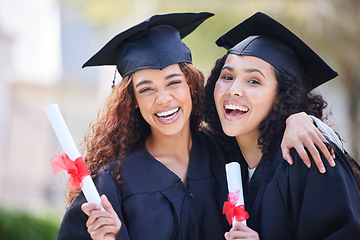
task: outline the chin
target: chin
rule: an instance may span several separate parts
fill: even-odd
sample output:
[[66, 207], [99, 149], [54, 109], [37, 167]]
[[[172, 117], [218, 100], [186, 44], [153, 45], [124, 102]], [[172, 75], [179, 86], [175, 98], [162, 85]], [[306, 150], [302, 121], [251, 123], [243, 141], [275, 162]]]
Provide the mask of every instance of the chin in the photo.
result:
[[222, 129], [225, 134], [230, 137], [236, 137], [237, 135], [238, 134], [233, 134], [237, 132], [233, 130], [235, 129], [229, 128], [225, 128], [223, 127]]

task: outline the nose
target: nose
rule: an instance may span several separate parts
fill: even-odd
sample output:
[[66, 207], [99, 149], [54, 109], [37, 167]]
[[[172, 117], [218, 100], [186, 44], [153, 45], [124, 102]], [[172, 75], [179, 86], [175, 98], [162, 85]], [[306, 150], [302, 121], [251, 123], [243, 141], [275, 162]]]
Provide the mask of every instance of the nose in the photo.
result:
[[243, 91], [240, 83], [238, 82], [240, 81], [234, 80], [231, 85], [228, 89], [227, 93], [229, 96], [233, 96], [238, 97], [243, 96]]
[[157, 94], [156, 102], [159, 104], [165, 104], [171, 101], [172, 100], [172, 96], [168, 91], [164, 90], [160, 91], [158, 91]]

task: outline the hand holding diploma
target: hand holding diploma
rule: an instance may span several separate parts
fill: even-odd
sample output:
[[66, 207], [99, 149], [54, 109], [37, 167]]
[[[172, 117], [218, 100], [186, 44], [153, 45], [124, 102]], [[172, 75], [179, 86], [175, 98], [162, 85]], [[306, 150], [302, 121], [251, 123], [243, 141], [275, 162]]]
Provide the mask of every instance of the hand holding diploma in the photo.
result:
[[109, 240], [116, 239], [120, 231], [122, 224], [116, 212], [113, 208], [111, 204], [105, 195], [101, 196], [102, 205], [105, 210], [106, 211], [102, 211], [100, 206], [96, 204], [90, 203], [86, 203], [82, 204], [81, 208], [85, 214], [89, 217], [86, 223], [87, 230], [93, 240], [101, 239], [102, 240]]
[[234, 240], [238, 239], [247, 240], [258, 240], [260, 239], [258, 233], [245, 225], [239, 222], [238, 222], [234, 224], [230, 231], [225, 233], [224, 236], [226, 240]]
[[246, 225], [246, 221], [249, 217], [248, 213], [245, 210], [243, 194], [242, 180], [241, 175], [240, 164], [236, 162], [232, 162], [225, 165], [229, 193], [228, 197], [228, 201], [225, 202], [223, 208], [223, 213], [226, 214], [226, 217], [229, 223], [234, 225], [236, 222], [240, 222]]
[[67, 170], [70, 175], [68, 186], [73, 189], [81, 188], [88, 202], [97, 204], [101, 206], [101, 202], [99, 194], [94, 184], [87, 168], [80, 154], [65, 122], [59, 108], [58, 104], [53, 104], [46, 107], [45, 110], [48, 117], [60, 143], [65, 153], [61, 155], [58, 153], [53, 157], [51, 165], [55, 174], [63, 170]]

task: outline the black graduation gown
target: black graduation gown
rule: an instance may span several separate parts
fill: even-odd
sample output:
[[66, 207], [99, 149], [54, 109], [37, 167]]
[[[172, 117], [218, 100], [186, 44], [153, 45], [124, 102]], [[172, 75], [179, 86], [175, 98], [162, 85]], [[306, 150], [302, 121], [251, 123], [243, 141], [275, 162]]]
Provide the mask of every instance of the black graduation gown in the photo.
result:
[[[287, 239], [302, 239], [306, 240], [317, 239], [360, 239], [360, 195], [350, 163], [340, 149], [336, 148], [336, 167], [332, 168], [327, 163], [326, 159], [321, 156], [327, 170], [326, 174], [320, 174], [313, 162], [310, 169], [307, 168], [296, 152], [292, 149], [292, 155], [295, 163], [291, 166], [283, 160], [280, 147], [271, 153], [264, 155], [255, 171], [253, 176], [245, 190], [245, 207], [250, 216], [247, 222], [248, 226], [258, 232], [261, 239]], [[243, 180], [246, 181], [247, 176], [245, 172]]]
[[[121, 174], [123, 182], [119, 184], [115, 183], [110, 174], [111, 170], [116, 166], [115, 161], [100, 171], [94, 181], [100, 194], [106, 195], [123, 223], [118, 239], [126, 240], [149, 239], [165, 240], [176, 239], [186, 240], [211, 239], [224, 239], [223, 235], [229, 226], [225, 224], [225, 217], [221, 214], [223, 201], [216, 197], [215, 187], [220, 183], [213, 176], [220, 175], [223, 179], [225, 157], [223, 151], [209, 134], [204, 132], [192, 134], [193, 141], [187, 178], [185, 186], [179, 177], [150, 155], [143, 142], [136, 146], [122, 162]], [[80, 207], [85, 201], [82, 193], [76, 197], [64, 216], [58, 234], [58, 239], [90, 239], [85, 224], [88, 218], [82, 211]], [[221, 187], [225, 189], [227, 185]]]

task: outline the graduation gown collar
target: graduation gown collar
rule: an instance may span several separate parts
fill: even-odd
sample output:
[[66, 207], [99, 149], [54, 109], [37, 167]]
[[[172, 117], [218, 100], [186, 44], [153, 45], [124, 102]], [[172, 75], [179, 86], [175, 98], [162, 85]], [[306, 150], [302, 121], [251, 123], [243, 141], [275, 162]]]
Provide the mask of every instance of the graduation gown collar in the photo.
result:
[[[247, 208], [251, 208], [252, 205], [260, 187], [264, 184], [270, 181], [273, 177], [279, 165], [283, 160], [281, 153], [281, 147], [276, 147], [271, 151], [263, 155], [250, 181], [247, 185], [247, 187], [244, 192], [246, 194], [245, 199]], [[281, 157], [273, 157], [275, 156], [279, 156], [279, 151]], [[280, 142], [275, 146], [280, 146]]]
[[265, 182], [267, 182], [271, 180], [281, 160], [281, 159], [272, 157], [276, 154], [275, 153], [280, 149], [276, 148], [271, 152], [263, 155], [251, 179], [249, 183], [249, 188], [256, 188], [260, 186]]
[[[122, 161], [120, 170], [122, 182], [120, 187], [124, 190], [129, 189], [133, 193], [157, 192], [162, 191], [171, 187], [177, 183], [182, 183], [179, 177], [151, 155], [146, 148], [144, 140], [133, 148], [129, 154]], [[211, 173], [209, 163], [203, 161], [199, 141], [198, 133], [192, 133], [192, 147], [190, 157], [187, 177], [187, 181], [199, 179], [208, 178], [212, 176]]]

